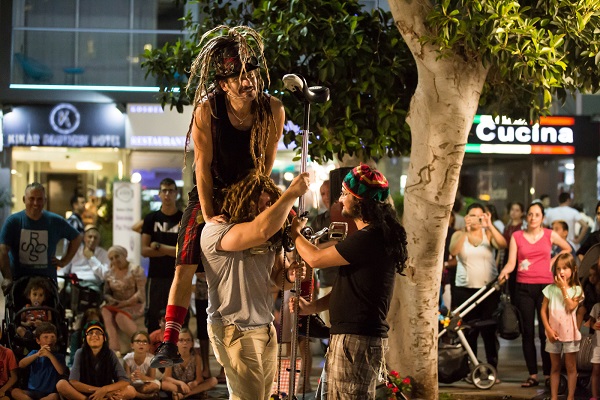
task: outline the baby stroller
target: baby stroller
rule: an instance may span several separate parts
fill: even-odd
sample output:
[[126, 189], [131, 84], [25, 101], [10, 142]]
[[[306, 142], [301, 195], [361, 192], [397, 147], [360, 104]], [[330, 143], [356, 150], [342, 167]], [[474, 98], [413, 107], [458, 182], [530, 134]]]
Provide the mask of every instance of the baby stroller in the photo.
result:
[[42, 310], [51, 313], [52, 323], [57, 329], [57, 344], [58, 351], [66, 353], [68, 329], [64, 316], [64, 310], [61, 305], [59, 300], [57, 283], [49, 277], [43, 277], [47, 284], [46, 286], [50, 291], [50, 295], [44, 306], [25, 307], [28, 301], [24, 293], [26, 287], [29, 281], [33, 277], [22, 277], [15, 281], [8, 290], [5, 300], [6, 304], [5, 318], [2, 322], [2, 326], [4, 334], [2, 339], [6, 346], [12, 349], [18, 361], [25, 356], [24, 351], [26, 349], [30, 351], [39, 348], [39, 346], [33, 337], [22, 337], [17, 333], [17, 329], [21, 324], [22, 318], [22, 314], [29, 311], [38, 311]]
[[60, 301], [66, 311], [68, 326], [72, 329], [76, 319], [81, 317], [89, 308], [99, 308], [103, 301], [103, 296], [102, 289], [83, 285], [76, 274], [72, 273], [66, 276], [59, 276], [58, 279], [64, 279], [64, 286], [60, 293]]
[[444, 343], [439, 340], [438, 359], [438, 380], [442, 383], [452, 383], [465, 378], [471, 381], [478, 389], [490, 389], [495, 384], [497, 376], [496, 368], [491, 364], [479, 362], [468, 342], [463, 330], [475, 328], [488, 324], [490, 321], [477, 322], [468, 326], [462, 323], [462, 318], [493, 293], [501, 288], [496, 279], [479, 290], [451, 313], [448, 321], [438, 335], [438, 339], [447, 334], [450, 338], [450, 343]]

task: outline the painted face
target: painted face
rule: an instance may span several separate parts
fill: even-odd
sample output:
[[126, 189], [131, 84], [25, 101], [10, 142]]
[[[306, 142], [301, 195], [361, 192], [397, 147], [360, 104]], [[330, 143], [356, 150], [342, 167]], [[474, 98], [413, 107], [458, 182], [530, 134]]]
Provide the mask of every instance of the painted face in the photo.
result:
[[555, 275], [562, 278], [568, 282], [570, 279], [572, 275], [572, 271], [567, 265], [566, 261], [560, 259], [557, 263], [556, 268]]
[[176, 201], [177, 197], [177, 189], [175, 185], [161, 185], [160, 188], [159, 195], [159, 199], [160, 197], [162, 203], [165, 204], [171, 205], [172, 204]]
[[100, 240], [100, 236], [99, 232], [94, 229], [91, 229], [84, 233], [84, 243], [86, 247], [92, 251], [94, 251], [98, 245]]
[[143, 353], [147, 353], [149, 349], [149, 342], [148, 338], [144, 335], [143, 334], [139, 334], [134, 337], [131, 347], [134, 352]]
[[223, 89], [226, 93], [234, 98], [240, 98], [244, 100], [253, 100], [257, 97], [258, 75], [258, 70], [253, 70], [240, 76], [236, 76], [228, 78], [220, 84]]
[[543, 217], [542, 211], [540, 207], [534, 204], [529, 209], [527, 213], [527, 221], [528, 227], [533, 228], [537, 228], [541, 226], [543, 219], [544, 215]]
[[25, 205], [25, 211], [27, 216], [32, 219], [36, 220], [40, 218], [46, 202], [46, 197], [44, 191], [40, 189], [28, 189], [23, 198]]
[[509, 215], [510, 215], [511, 220], [519, 220], [523, 218], [523, 212], [521, 208], [518, 204], [513, 204], [510, 209]]
[[190, 351], [194, 344], [193, 345], [193, 340], [191, 335], [190, 334], [186, 332], [187, 333], [181, 333], [177, 344], [179, 352], [187, 354]]
[[56, 334], [52, 333], [42, 333], [39, 338], [36, 338], [36, 342], [41, 346], [47, 346], [45, 345], [52, 347], [56, 344], [57, 340]]
[[29, 297], [31, 304], [40, 305], [44, 304], [45, 298], [45, 290], [42, 288], [34, 288], [30, 290]]

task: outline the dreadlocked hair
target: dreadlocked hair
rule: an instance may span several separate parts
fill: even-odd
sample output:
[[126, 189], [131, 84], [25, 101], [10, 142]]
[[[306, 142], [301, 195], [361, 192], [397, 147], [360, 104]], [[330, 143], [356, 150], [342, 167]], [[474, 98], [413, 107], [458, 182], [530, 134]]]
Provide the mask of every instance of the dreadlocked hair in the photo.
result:
[[252, 170], [244, 179], [226, 189], [222, 210], [228, 215], [230, 223], [239, 223], [248, 222], [254, 220], [258, 214], [258, 202], [262, 193], [266, 191], [271, 197], [273, 203], [281, 197], [281, 191], [270, 177], [256, 170]]
[[408, 258], [407, 247], [407, 240], [406, 231], [399, 221], [395, 209], [388, 203], [382, 203], [369, 199], [361, 199], [359, 203], [360, 214], [363, 221], [382, 230], [383, 243], [386, 255], [392, 259], [396, 267], [396, 272], [402, 276], [406, 266], [406, 262]]
[[[270, 80], [268, 66], [264, 56], [264, 44], [261, 35], [252, 28], [245, 26], [228, 27], [223, 24], [208, 31], [201, 38], [198, 45], [203, 47], [191, 66], [190, 75], [186, 88], [187, 92], [198, 77], [194, 98], [194, 110], [186, 137], [184, 151], [184, 169], [186, 164], [187, 150], [190, 140], [192, 128], [195, 121], [196, 108], [206, 100], [209, 93], [218, 92], [222, 90], [219, 83], [223, 78], [215, 77], [215, 82], [209, 86], [210, 75], [215, 62], [224, 49], [234, 46], [238, 46], [238, 52], [242, 67], [239, 77], [246, 73], [245, 67], [247, 62], [252, 56], [261, 60], [269, 86]], [[264, 82], [260, 73], [257, 73], [257, 94], [256, 101], [252, 107], [253, 118], [254, 122], [251, 129], [250, 150], [255, 168], [261, 172], [265, 172], [266, 168], [264, 163], [265, 157], [263, 153], [267, 147], [269, 126], [275, 123], [270, 104], [269, 98], [264, 92]], [[207, 38], [222, 30], [226, 30], [227, 34], [214, 37], [204, 43]], [[215, 117], [215, 112], [211, 108], [211, 114]]]

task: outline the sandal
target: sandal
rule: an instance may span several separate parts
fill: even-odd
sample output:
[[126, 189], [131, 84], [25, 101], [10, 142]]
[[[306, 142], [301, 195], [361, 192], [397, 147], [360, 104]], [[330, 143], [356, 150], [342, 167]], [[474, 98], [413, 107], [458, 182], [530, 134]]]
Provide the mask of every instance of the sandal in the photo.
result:
[[520, 386], [523, 388], [527, 388], [534, 387], [539, 385], [539, 381], [538, 380], [531, 377], [530, 377]]

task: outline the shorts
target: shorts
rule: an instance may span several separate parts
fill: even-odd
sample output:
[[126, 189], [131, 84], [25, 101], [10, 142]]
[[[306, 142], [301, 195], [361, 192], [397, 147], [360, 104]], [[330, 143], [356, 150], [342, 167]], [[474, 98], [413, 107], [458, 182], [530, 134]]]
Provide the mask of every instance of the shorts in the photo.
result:
[[594, 364], [600, 364], [600, 347], [598, 346], [594, 346], [593, 350], [593, 354], [591, 359], [591, 363]]
[[24, 390], [24, 393], [28, 395], [31, 399], [35, 400], [39, 400], [53, 393], [55, 392], [53, 392], [47, 393], [39, 391], [28, 390]]
[[556, 354], [567, 353], [571, 353], [578, 352], [580, 345], [580, 341], [576, 341], [562, 342], [558, 341], [551, 343], [547, 338], [545, 348], [545, 352]]
[[205, 225], [202, 216], [201, 207], [196, 186], [188, 193], [189, 199], [188, 204], [183, 214], [178, 232], [176, 261], [176, 265], [197, 265], [197, 272], [204, 272], [201, 261], [200, 237], [202, 229]]

